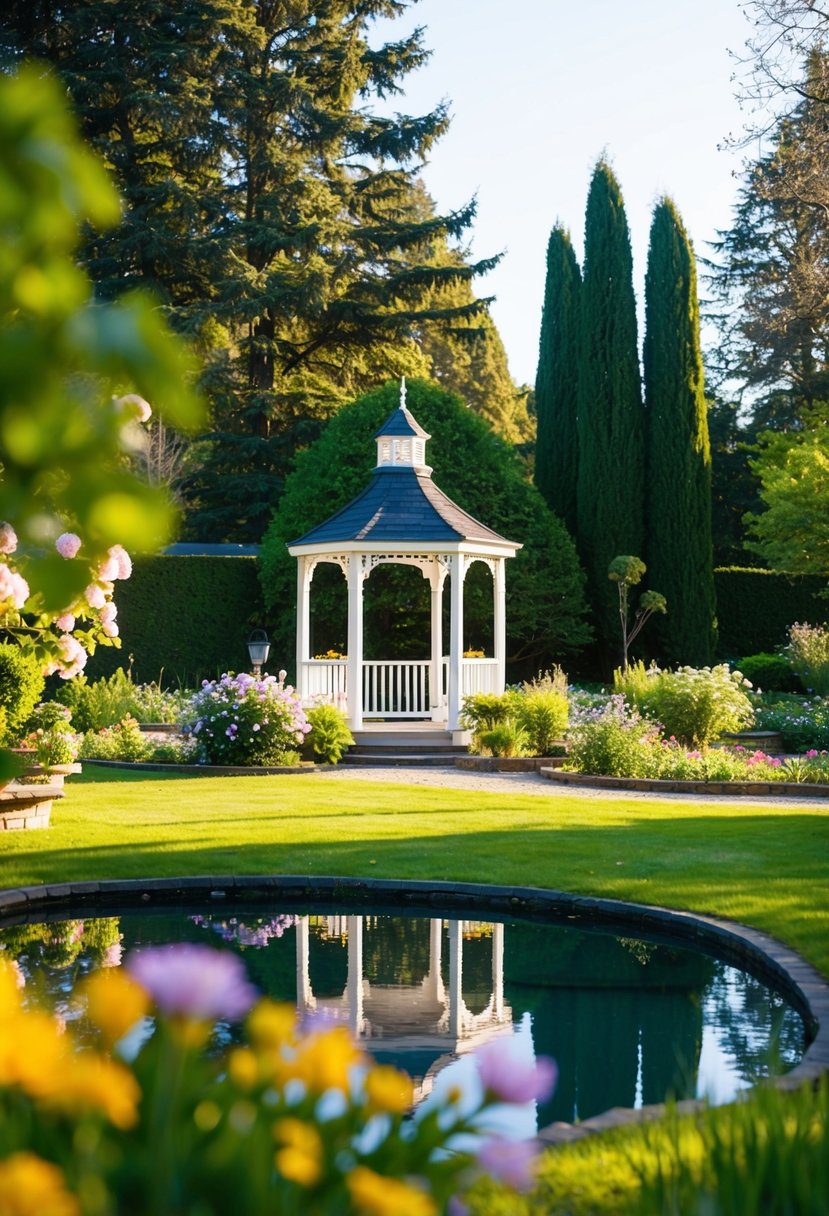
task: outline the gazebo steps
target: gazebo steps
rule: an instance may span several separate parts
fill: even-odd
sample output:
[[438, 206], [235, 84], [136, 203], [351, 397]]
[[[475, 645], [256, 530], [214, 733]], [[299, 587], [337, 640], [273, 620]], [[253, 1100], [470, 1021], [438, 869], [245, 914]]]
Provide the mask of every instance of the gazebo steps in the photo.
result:
[[377, 766], [388, 765], [453, 766], [455, 757], [467, 753], [467, 747], [455, 743], [451, 732], [435, 726], [408, 727], [402, 723], [380, 723], [354, 732], [355, 746], [344, 755], [343, 762], [352, 765]]

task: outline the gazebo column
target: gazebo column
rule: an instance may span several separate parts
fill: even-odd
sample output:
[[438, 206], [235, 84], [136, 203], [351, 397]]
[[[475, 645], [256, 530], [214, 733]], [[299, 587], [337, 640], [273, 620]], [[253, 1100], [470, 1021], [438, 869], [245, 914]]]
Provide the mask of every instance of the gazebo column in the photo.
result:
[[496, 684], [495, 691], [499, 694], [503, 693], [506, 687], [505, 670], [506, 646], [506, 599], [505, 576], [505, 558], [495, 558], [493, 565], [493, 589], [494, 655], [496, 662], [495, 680]]
[[462, 675], [464, 604], [463, 590], [465, 573], [465, 561], [463, 553], [454, 553], [451, 559], [450, 646], [448, 692], [448, 729], [454, 732], [460, 730], [459, 719], [462, 706]]
[[443, 640], [442, 595], [446, 572], [436, 558], [429, 575], [431, 593], [431, 655], [430, 678], [430, 709], [432, 722], [446, 721], [446, 711], [443, 701]]
[[308, 675], [306, 664], [310, 658], [310, 589], [313, 572], [313, 560], [301, 555], [298, 559], [297, 588], [296, 674], [296, 686], [301, 703], [304, 704], [309, 700]]
[[348, 561], [348, 625], [347, 698], [348, 723], [351, 730], [360, 730], [363, 726], [363, 590], [364, 568], [362, 554], [350, 554]]

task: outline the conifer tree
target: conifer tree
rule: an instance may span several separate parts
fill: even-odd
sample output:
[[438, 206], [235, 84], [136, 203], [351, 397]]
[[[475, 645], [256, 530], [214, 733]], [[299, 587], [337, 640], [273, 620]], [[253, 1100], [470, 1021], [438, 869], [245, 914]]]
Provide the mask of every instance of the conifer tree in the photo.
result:
[[474, 298], [439, 309], [431, 308], [427, 292], [436, 285], [464, 283], [494, 262], [435, 264], [416, 257], [432, 238], [462, 236], [475, 214], [473, 202], [452, 213], [413, 220], [405, 207], [422, 160], [448, 125], [446, 106], [419, 117], [377, 114], [371, 104], [400, 90], [403, 78], [425, 61], [422, 30], [380, 46], [369, 36], [375, 20], [399, 16], [406, 6], [401, 0], [165, 0], [64, 0], [58, 5], [33, 5], [14, 0], [0, 12], [0, 52], [43, 56], [59, 71], [78, 109], [82, 128], [113, 170], [125, 201], [125, 220], [105, 242], [90, 242], [83, 258], [102, 296], [142, 283], [158, 291], [178, 329], [194, 337], [207, 366], [204, 381], [214, 417], [202, 471], [187, 486], [196, 518], [189, 531], [198, 539], [260, 540], [296, 448], [306, 445], [339, 404], [372, 383], [425, 370], [417, 336], [419, 322], [473, 316], [485, 307]]
[[577, 411], [578, 399], [578, 367], [580, 355], [579, 304], [581, 275], [568, 230], [557, 224], [550, 235], [547, 254], [547, 271], [535, 391], [537, 426], [534, 480], [549, 506], [558, 514], [574, 536], [577, 530], [577, 482], [578, 460]]
[[578, 393], [577, 545], [588, 574], [588, 589], [600, 640], [615, 649], [617, 630], [616, 590], [606, 576], [610, 561], [620, 553], [642, 554], [644, 539], [644, 423], [637, 346], [637, 330], [629, 233], [620, 187], [608, 163], [600, 160], [593, 174], [586, 208], [585, 247], [580, 316], [581, 338]]
[[651, 226], [645, 292], [645, 334], [643, 359], [646, 415], [646, 501], [647, 541], [645, 551], [650, 580], [668, 600], [669, 612], [657, 624], [661, 654], [672, 663], [704, 665], [711, 661], [714, 636], [715, 597], [714, 593], [711, 522], [711, 458], [699, 331], [699, 315], [695, 259], [690, 241], [672, 200], [664, 197], [655, 207]]

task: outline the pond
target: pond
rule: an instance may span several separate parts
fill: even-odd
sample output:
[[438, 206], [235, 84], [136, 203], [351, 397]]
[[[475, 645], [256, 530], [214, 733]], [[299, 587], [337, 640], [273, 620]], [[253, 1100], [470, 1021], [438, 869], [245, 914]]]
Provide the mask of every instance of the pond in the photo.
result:
[[[302, 1014], [316, 1013], [343, 1020], [376, 1060], [397, 1065], [412, 1075], [418, 1100], [449, 1083], [472, 1049], [500, 1035], [515, 1035], [517, 1052], [555, 1058], [559, 1078], [552, 1098], [532, 1115], [534, 1124], [583, 1120], [615, 1106], [634, 1108], [675, 1098], [706, 1097], [721, 1103], [771, 1073], [785, 1072], [799, 1061], [807, 1044], [803, 1020], [784, 995], [749, 971], [663, 938], [635, 939], [620, 932], [515, 920], [478, 921], [394, 913], [285, 907], [278, 909], [248, 904], [123, 912], [115, 917], [57, 919], [0, 928], [0, 953], [17, 961], [28, 993], [47, 996], [68, 1021], [78, 1016], [69, 996], [77, 980], [93, 969], [119, 965], [129, 952], [147, 945], [186, 941], [204, 942], [242, 954], [251, 979], [264, 995], [295, 1003]], [[213, 1033], [226, 1042], [237, 1030], [220, 1024]]]

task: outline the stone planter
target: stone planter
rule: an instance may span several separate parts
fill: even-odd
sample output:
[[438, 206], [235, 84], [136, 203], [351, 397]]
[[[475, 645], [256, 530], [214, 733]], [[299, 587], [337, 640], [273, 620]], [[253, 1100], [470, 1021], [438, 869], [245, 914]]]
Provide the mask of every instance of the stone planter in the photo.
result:
[[759, 750], [771, 755], [784, 754], [784, 749], [781, 734], [776, 731], [765, 731], [760, 730], [724, 734], [719, 742], [731, 746], [738, 744], [752, 751]]
[[29, 780], [39, 780], [47, 777], [52, 784], [63, 786], [65, 776], [81, 774], [83, 766], [78, 762], [69, 763], [47, 766], [36, 764], [31, 764], [26, 767], [20, 779], [21, 783], [25, 783]]
[[50, 821], [52, 802], [64, 796], [62, 783], [51, 782], [47, 784], [26, 786], [14, 783], [0, 792], [0, 831], [48, 828]]

